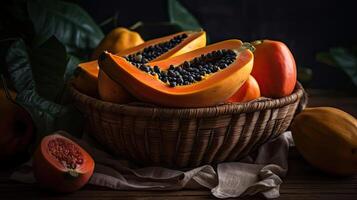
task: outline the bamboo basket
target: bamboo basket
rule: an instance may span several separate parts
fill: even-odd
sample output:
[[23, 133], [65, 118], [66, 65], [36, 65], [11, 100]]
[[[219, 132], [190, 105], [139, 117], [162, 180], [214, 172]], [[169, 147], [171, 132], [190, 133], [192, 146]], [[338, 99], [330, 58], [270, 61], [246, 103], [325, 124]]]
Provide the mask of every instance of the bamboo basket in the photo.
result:
[[307, 102], [306, 93], [298, 82], [293, 93], [289, 96], [277, 99], [262, 98], [248, 103], [234, 103], [218, 105], [213, 107], [197, 108], [166, 108], [142, 103], [116, 104], [102, 101], [88, 96], [80, 92], [70, 85], [70, 92], [76, 106], [84, 115], [88, 123], [90, 133], [113, 154], [129, 159], [137, 163], [148, 166], [161, 166], [173, 168], [179, 168], [196, 167], [200, 165], [239, 160], [267, 141], [278, 136], [287, 130], [296, 112], [301, 111]]

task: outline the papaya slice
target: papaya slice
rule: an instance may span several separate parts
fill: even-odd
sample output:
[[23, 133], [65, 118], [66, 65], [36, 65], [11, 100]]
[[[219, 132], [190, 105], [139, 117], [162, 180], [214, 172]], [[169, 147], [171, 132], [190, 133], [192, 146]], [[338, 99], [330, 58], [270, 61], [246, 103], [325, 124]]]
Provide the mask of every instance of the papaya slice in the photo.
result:
[[129, 62], [130, 59], [117, 56], [107, 52], [103, 52], [99, 59], [99, 66], [112, 80], [121, 85], [134, 96], [138, 99], [142, 101], [170, 107], [203, 107], [216, 105], [222, 103], [234, 94], [243, 84], [248, 78], [251, 72], [253, 64], [253, 53], [239, 40], [227, 40], [167, 59], [147, 64], [140, 64]]
[[[126, 56], [133, 62], [145, 63], [157, 61], [182, 54], [193, 50], [199, 48], [206, 46], [206, 33], [203, 31], [194, 32], [190, 31], [181, 32], [167, 36], [151, 40], [150, 40], [135, 47], [121, 51], [116, 55], [125, 57]], [[92, 81], [87, 84], [93, 85], [94, 84], [98, 85], [98, 89], [99, 95], [102, 100], [118, 103], [125, 103], [132, 99], [125, 91], [121, 86], [116, 84], [104, 73], [99, 73], [98, 64], [98, 60], [87, 62], [79, 64], [79, 67], [86, 71], [94, 68], [97, 69], [95, 75], [98, 81]], [[115, 87], [116, 92], [112, 92]]]

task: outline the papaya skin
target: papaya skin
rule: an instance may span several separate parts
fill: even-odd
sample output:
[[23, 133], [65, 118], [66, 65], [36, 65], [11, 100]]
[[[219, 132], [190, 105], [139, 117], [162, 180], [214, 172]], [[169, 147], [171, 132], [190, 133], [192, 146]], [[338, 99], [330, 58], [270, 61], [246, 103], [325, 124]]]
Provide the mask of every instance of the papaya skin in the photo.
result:
[[123, 27], [118, 27], [113, 30], [102, 40], [98, 46], [94, 51], [92, 57], [92, 59], [98, 59], [99, 55], [104, 51], [109, 51], [115, 54], [127, 49], [128, 49], [141, 44], [145, 42], [144, 41], [141, 37], [139, 33], [135, 32]]
[[262, 96], [272, 98], [279, 98], [290, 95], [293, 91], [295, 87], [297, 79], [296, 68], [296, 64], [293, 56], [291, 52], [287, 46], [283, 43], [279, 41], [267, 40], [261, 40], [259, 41], [252, 42], [255, 48], [254, 55], [254, 64], [253, 68], [252, 75], [256, 80], [260, 87], [260, 91]]
[[352, 116], [345, 112], [335, 108], [327, 107], [318, 107], [314, 108], [308, 108], [296, 116], [292, 123], [291, 129], [295, 144], [298, 150], [307, 161], [312, 165], [329, 174], [343, 176], [352, 175], [357, 173], [357, 120]]
[[234, 95], [227, 100], [227, 102], [247, 102], [256, 99], [260, 97], [260, 89], [258, 84], [254, 77], [250, 75], [246, 82], [243, 85]]
[[251, 51], [241, 48], [243, 43], [239, 40], [229, 40], [205, 47], [171, 58], [151, 63], [150, 66], [157, 66], [162, 70], [168, 69], [170, 65], [176, 66], [186, 61], [188, 61], [203, 54], [209, 53], [215, 50], [224, 49], [230, 49], [238, 52], [236, 59], [230, 66], [213, 74], [201, 81], [184, 86], [170, 87], [158, 80], [157, 76], [152, 76], [138, 69], [123, 58], [104, 52], [100, 57], [99, 62], [101, 69], [105, 72], [115, 81], [124, 87], [134, 96], [141, 101], [153, 103], [159, 105], [171, 107], [200, 107], [213, 106], [222, 103], [234, 94], [243, 84], [248, 78], [253, 65], [253, 55]]

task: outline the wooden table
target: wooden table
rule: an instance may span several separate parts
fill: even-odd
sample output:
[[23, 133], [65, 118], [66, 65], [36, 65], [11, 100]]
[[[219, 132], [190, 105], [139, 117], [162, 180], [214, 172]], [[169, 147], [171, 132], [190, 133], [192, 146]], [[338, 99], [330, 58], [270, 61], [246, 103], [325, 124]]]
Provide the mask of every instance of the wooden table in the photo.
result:
[[[305, 162], [295, 148], [292, 148], [289, 153], [289, 169], [287, 177], [284, 178], [284, 182], [281, 187], [281, 196], [279, 199], [287, 199], [295, 200], [299, 199], [308, 200], [323, 199], [340, 200], [344, 199], [357, 200], [357, 176], [341, 178], [339, 177], [332, 177], [321, 172], [315, 169]], [[189, 190], [164, 192], [160, 191], [115, 191], [105, 188], [88, 185], [76, 193], [64, 195], [55, 195], [39, 189], [37, 185], [26, 184], [10, 181], [8, 178], [12, 170], [0, 170], [0, 200], [29, 199], [107, 199], [138, 199], [142, 200], [153, 199], [170, 199], [174, 200], [187, 199], [213, 199], [208, 190]], [[310, 97], [309, 106], [333, 106], [343, 109], [357, 117], [357, 97], [348, 97], [335, 93], [323, 93], [314, 91], [310, 91]], [[264, 199], [260, 196], [240, 198], [241, 199]]]

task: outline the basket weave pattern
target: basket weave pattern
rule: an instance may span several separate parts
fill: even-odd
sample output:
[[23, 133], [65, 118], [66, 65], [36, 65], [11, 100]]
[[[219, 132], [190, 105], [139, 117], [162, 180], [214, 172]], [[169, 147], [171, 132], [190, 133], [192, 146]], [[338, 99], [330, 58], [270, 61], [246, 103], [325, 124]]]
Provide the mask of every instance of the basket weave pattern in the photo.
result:
[[289, 126], [298, 107], [307, 104], [303, 99], [305, 93], [301, 85], [297, 84], [295, 91], [289, 96], [278, 99], [261, 99], [253, 102], [226, 104], [204, 108], [165, 108], [142, 104], [129, 104], [123, 105], [104, 102], [81, 93], [71, 86], [70, 90], [76, 106], [87, 118], [92, 135], [111, 152], [119, 156], [124, 157], [145, 165], [163, 166], [176, 168], [195, 167], [200, 165], [240, 159], [262, 144], [284, 132]]

